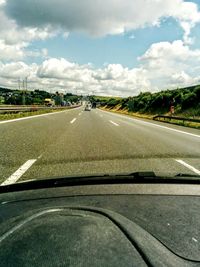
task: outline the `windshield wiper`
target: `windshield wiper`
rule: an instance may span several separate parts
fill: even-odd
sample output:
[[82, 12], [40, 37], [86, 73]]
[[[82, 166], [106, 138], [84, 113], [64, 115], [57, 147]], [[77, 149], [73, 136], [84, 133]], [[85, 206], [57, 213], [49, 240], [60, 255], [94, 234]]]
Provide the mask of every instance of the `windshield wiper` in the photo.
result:
[[193, 177], [200, 178], [200, 175], [192, 174], [179, 173], [174, 176], [176, 177]]
[[41, 179], [29, 181], [25, 181], [9, 185], [0, 186], [0, 193], [28, 190], [48, 188], [56, 187], [69, 186], [97, 185], [116, 184], [129, 184], [140, 183], [142, 184], [147, 183], [151, 184], [153, 183], [158, 184], [158, 183], [181, 184], [200, 184], [200, 175], [177, 174], [176, 176], [158, 176], [153, 172], [134, 172], [136, 173], [124, 174], [113, 174], [80, 176], [59, 177], [53, 178]]

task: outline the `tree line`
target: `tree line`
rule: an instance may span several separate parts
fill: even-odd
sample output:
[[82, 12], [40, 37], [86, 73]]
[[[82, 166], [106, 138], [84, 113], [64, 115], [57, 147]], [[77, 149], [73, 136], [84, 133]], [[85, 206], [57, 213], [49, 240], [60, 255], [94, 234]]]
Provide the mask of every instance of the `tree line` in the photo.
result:
[[163, 114], [169, 112], [171, 107], [173, 106], [175, 110], [175, 113], [180, 113], [185, 111], [191, 109], [197, 114], [194, 114], [200, 116], [200, 85], [185, 88], [170, 90], [161, 91], [156, 93], [144, 92], [140, 93], [138, 96], [123, 98], [115, 98], [95, 99], [101, 102], [102, 105], [111, 108], [117, 107], [120, 109], [126, 109], [130, 112], [150, 113], [154, 114], [155, 113], [159, 113]]
[[13, 90], [5, 88], [0, 88], [0, 92], [1, 102], [2, 104], [17, 105], [43, 105], [45, 100], [47, 98], [55, 100], [55, 104], [58, 105], [62, 105], [62, 101], [73, 102], [78, 102], [80, 98], [80, 97], [71, 93], [61, 94], [57, 93], [59, 92], [54, 93], [50, 93], [46, 91], [42, 90], [27, 91]]

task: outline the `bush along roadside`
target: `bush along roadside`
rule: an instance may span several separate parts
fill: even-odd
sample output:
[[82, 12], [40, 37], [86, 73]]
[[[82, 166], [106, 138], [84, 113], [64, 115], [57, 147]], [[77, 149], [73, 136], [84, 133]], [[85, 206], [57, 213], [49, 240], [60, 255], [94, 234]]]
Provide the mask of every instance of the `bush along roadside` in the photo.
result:
[[[118, 112], [125, 114], [152, 119], [156, 115], [166, 115], [174, 117], [178, 117], [194, 119], [200, 119], [200, 85], [179, 89], [162, 91], [161, 92], [153, 93], [147, 92], [141, 93], [137, 96], [125, 98], [108, 98], [103, 100], [105, 101], [100, 101], [103, 108], [111, 111]], [[179, 121], [175, 119], [165, 120], [167, 122], [191, 127], [200, 128], [198, 123], [183, 121]]]

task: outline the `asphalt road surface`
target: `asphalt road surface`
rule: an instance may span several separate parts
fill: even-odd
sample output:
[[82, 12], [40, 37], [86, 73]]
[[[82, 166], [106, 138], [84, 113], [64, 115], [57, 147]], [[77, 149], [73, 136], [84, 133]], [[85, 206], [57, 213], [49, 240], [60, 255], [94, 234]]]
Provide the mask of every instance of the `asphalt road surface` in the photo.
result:
[[141, 171], [153, 171], [157, 173], [165, 173], [171, 175], [181, 173], [200, 174], [200, 132], [199, 130], [147, 120], [131, 118], [132, 117], [107, 112], [97, 109], [90, 111], [84, 111], [83, 106], [72, 110], [68, 110], [56, 113], [5, 122], [0, 122], [0, 183], [8, 184], [18, 181], [59, 176], [76, 175], [118, 173]]

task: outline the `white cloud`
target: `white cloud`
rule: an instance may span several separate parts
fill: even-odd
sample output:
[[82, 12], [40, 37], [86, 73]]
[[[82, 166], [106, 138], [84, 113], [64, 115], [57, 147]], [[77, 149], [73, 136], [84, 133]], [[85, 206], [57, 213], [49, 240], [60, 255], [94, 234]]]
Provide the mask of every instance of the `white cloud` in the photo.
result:
[[71, 63], [62, 58], [60, 59], [52, 58], [43, 62], [41, 66], [39, 67], [38, 72], [38, 76], [41, 78], [51, 78], [64, 79], [68, 78], [68, 74], [69, 70], [74, 70], [75, 63]]
[[59, 90], [71, 92], [79, 92], [87, 94], [92, 93], [100, 95], [114, 95], [123, 96], [136, 95], [141, 91], [154, 91], [160, 89], [172, 88], [185, 86], [198, 83], [200, 82], [199, 68], [200, 64], [200, 49], [193, 50], [181, 40], [171, 42], [163, 42], [152, 44], [146, 52], [139, 59], [139, 67], [130, 69], [119, 64], [108, 64], [101, 68], [96, 69], [91, 64], [81, 65], [66, 60], [62, 58], [51, 58], [44, 60], [42, 64], [38, 65], [34, 64], [29, 65], [22, 62], [8, 63], [6, 64], [0, 63], [0, 84], [11, 87], [17, 87], [17, 80], [28, 76], [29, 88], [41, 88], [47, 90]]
[[178, 73], [174, 73], [172, 76], [171, 81], [175, 83], [176, 84], [189, 84], [194, 82], [194, 79], [186, 73], [183, 71], [182, 71]]
[[86, 65], [80, 65], [66, 61], [65, 59], [60, 59], [53, 58], [46, 60], [39, 66], [35, 64], [28, 65], [22, 62], [8, 63], [6, 64], [0, 63], [0, 84], [14, 88], [18, 88], [18, 80], [28, 77], [29, 84], [29, 88], [42, 88], [46, 90], [64, 90], [70, 92], [74, 92], [78, 91], [87, 94], [92, 92], [97, 94], [106, 95], [122, 95], [137, 94], [142, 89], [146, 88], [150, 85], [145, 76], [145, 70], [138, 68], [130, 70], [118, 64], [111, 64], [102, 69], [94, 69], [90, 64]]
[[16, 60], [23, 59], [24, 55], [24, 50], [27, 46], [27, 43], [23, 42], [15, 45], [9, 45], [4, 42], [4, 40], [0, 40], [0, 60]]
[[7, 79], [17, 79], [21, 78], [23, 79], [28, 76], [35, 76], [35, 72], [37, 71], [37, 65], [35, 64], [28, 65], [23, 62], [19, 61], [20, 62], [16, 62], [4, 64], [1, 63], [0, 66], [0, 76]]
[[[173, 17], [179, 22], [184, 31], [183, 40], [185, 44], [190, 44], [194, 41], [190, 36], [191, 28], [200, 22], [200, 13], [195, 3], [190, 2], [186, 2], [182, 0], [117, 0], [86, 0], [82, 1], [76, 0], [71, 1], [59, 0], [33, 0], [20, 0], [20, 2], [15, 0], [0, 0], [0, 60], [8, 61], [13, 60], [15, 61], [24, 59], [26, 57], [47, 57], [48, 52], [44, 50], [38, 51], [30, 51], [28, 47], [33, 40], [44, 40], [55, 36], [61, 33], [63, 38], [67, 38], [70, 32], [83, 32], [95, 36], [103, 36], [109, 34], [119, 34], [139, 28], [146, 27], [151, 25], [158, 26], [162, 23], [162, 19], [168, 17]], [[129, 37], [134, 39], [134, 34]], [[149, 11], [144, 13], [144, 9]]]
[[122, 65], [118, 64], [109, 64], [104, 70], [100, 69], [94, 72], [93, 75], [94, 78], [101, 81], [107, 80], [111, 80], [115, 79], [116, 80], [122, 78], [126, 69], [123, 68]]
[[6, 44], [5, 41], [0, 39], [0, 60], [2, 60], [6, 62], [9, 61], [15, 61], [22, 60], [26, 57], [39, 57], [46, 58], [48, 54], [48, 50], [45, 48], [44, 48], [40, 50], [32, 51], [34, 50], [29, 50], [27, 49], [29, 45], [27, 42], [24, 42], [18, 43], [14, 45]]
[[20, 79], [22, 84], [22, 80], [26, 78], [24, 77], [28, 77], [29, 84], [29, 88], [34, 88], [34, 85], [40, 86], [38, 85], [42, 82], [37, 78], [36, 74], [38, 66], [35, 64], [28, 65], [21, 61], [17, 62], [8, 63], [4, 64], [0, 62], [0, 86], [5, 86], [9, 88], [18, 89], [18, 83]]
[[31, 27], [22, 27], [18, 26], [14, 20], [7, 17], [3, 9], [3, 5], [4, 1], [0, 0], [0, 60], [9, 61], [13, 60], [14, 61], [20, 60], [25, 58], [29, 56], [34, 57], [41, 57], [39, 56], [45, 57], [47, 52], [43, 50], [39, 51], [29, 51], [28, 47], [31, 41], [41, 39], [39, 40], [43, 40], [55, 36], [58, 32], [50, 27], [45, 27], [39, 28], [35, 27], [29, 28]]
[[58, 32], [50, 27], [43, 27], [39, 28], [35, 27], [19, 27], [14, 20], [7, 17], [0, 5], [0, 38], [3, 39], [6, 44], [10, 45], [14, 45], [20, 42], [28, 42], [39, 39], [43, 40], [49, 38], [53, 36]]
[[183, 86], [199, 82], [199, 78], [195, 78], [199, 76], [197, 69], [200, 63], [200, 49], [193, 50], [182, 41], [178, 40], [171, 43], [169, 42], [163, 42], [152, 44], [150, 48], [147, 50], [143, 56], [139, 58], [140, 63], [147, 72], [146, 74], [148, 78], [151, 82], [151, 85], [159, 88], [163, 88], [179, 86]]
[[183, 39], [185, 44], [189, 44], [187, 45], [193, 44], [194, 40], [194, 39], [190, 37], [191, 28], [193, 27], [193, 23], [192, 25], [189, 23], [184, 21], [182, 22], [181, 23], [181, 27], [183, 28], [184, 32]]
[[144, 27], [148, 25], [159, 25], [160, 21], [163, 17], [173, 17], [179, 21], [185, 31], [185, 27], [182, 23], [187, 23], [188, 27], [186, 35], [190, 34], [190, 30], [196, 23], [200, 22], [200, 15], [196, 4], [191, 2], [186, 2], [182, 0], [167, 0], [163, 1], [159, 0], [98, 0], [87, 0], [83, 1], [75, 0], [71, 1], [59, 0], [33, 0], [21, 0], [20, 3], [15, 0], [7, 0], [5, 6], [6, 14], [16, 21], [20, 25], [24, 27], [42, 28], [51, 26], [57, 29], [58, 27], [62, 28], [66, 31], [73, 31], [86, 32], [92, 35], [118, 34], [132, 29], [136, 29], [140, 27]]
[[[200, 50], [198, 49], [193, 50], [188, 46], [184, 44], [182, 40], [178, 40], [171, 43], [169, 42], [163, 42], [152, 44], [151, 46], [139, 60], [140, 64], [150, 73], [152, 73], [153, 79], [157, 79], [159, 81], [163, 77], [169, 77], [176, 72], [180, 73], [183, 71], [193, 76], [198, 76], [198, 72], [196, 72], [196, 68], [200, 65]], [[163, 87], [162, 83], [159, 87]]]

